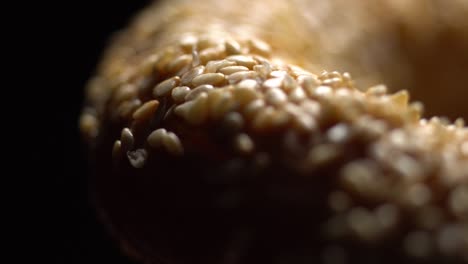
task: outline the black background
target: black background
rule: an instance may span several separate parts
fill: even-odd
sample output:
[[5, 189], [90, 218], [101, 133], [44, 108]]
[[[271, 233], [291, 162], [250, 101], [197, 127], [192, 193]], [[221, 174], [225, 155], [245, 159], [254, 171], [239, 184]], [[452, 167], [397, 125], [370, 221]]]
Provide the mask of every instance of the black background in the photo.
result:
[[[95, 69], [103, 50], [106, 46], [112, 33], [124, 27], [136, 12], [150, 2], [141, 0], [113, 1], [64, 1], [59, 4], [41, 5], [38, 13], [32, 6], [30, 12], [36, 14], [29, 25], [30, 30], [42, 58], [33, 65], [40, 76], [46, 77], [40, 91], [33, 95], [34, 107], [42, 111], [36, 112], [44, 118], [33, 118], [31, 125], [35, 127], [53, 127], [40, 135], [45, 144], [32, 156], [52, 181], [50, 192], [43, 192], [40, 198], [47, 197], [43, 204], [47, 204], [47, 211], [37, 209], [36, 217], [45, 219], [46, 225], [41, 227], [47, 232], [38, 240], [45, 244], [47, 256], [44, 260], [49, 263], [65, 264], [84, 263], [133, 263], [120, 253], [119, 249], [96, 219], [94, 210], [88, 201], [85, 151], [78, 132], [78, 118], [83, 101], [83, 88]], [[41, 32], [36, 38], [35, 30]]]

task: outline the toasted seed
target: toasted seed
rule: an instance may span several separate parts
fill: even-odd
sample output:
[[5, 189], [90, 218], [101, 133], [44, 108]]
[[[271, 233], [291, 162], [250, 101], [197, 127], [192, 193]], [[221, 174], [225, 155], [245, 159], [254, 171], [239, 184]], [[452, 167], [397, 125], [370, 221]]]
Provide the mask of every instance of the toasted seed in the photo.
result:
[[159, 104], [159, 101], [155, 100], [150, 100], [138, 108], [133, 114], [133, 119], [139, 121], [143, 121], [147, 120], [152, 117], [158, 108]]
[[[208, 102], [210, 115], [216, 119], [217, 119], [223, 116], [228, 112], [234, 109], [236, 105], [236, 102], [232, 99], [233, 95], [229, 92], [221, 89], [219, 94], [210, 93], [210, 97]], [[212, 94], [215, 96], [211, 97]]]
[[287, 75], [289, 74], [286, 71], [282, 70], [275, 70], [270, 72], [270, 76], [274, 78], [283, 78]]
[[148, 136], [147, 141], [150, 146], [154, 148], [161, 146], [163, 137], [165, 137], [165, 136], [167, 133], [166, 129], [162, 128], [155, 130]]
[[131, 117], [133, 113], [137, 108], [141, 106], [141, 101], [138, 99], [134, 99], [136, 100], [126, 101], [122, 102], [118, 107], [116, 112], [115, 112], [118, 116], [119, 117], [123, 119], [127, 119]]
[[225, 42], [225, 49], [227, 54], [229, 55], [233, 55], [240, 54], [241, 52], [241, 47], [239, 43], [233, 40], [228, 40], [226, 41]]
[[117, 160], [118, 158], [119, 160], [122, 154], [121, 142], [120, 140], [116, 140], [114, 143], [112, 151], [112, 155], [113, 159]]
[[244, 110], [245, 115], [248, 119], [252, 119], [256, 116], [257, 112], [265, 108], [265, 101], [261, 99], [256, 99], [247, 104]]
[[192, 53], [192, 67], [196, 67], [200, 65], [201, 62], [198, 50], [194, 47], [193, 46]]
[[175, 133], [171, 132], [167, 132], [162, 138], [162, 143], [168, 152], [174, 155], [180, 156], [184, 152], [182, 144], [179, 138]]
[[368, 89], [367, 88], [366, 94], [369, 95], [375, 96], [379, 96], [383, 95], [387, 93], [387, 87], [385, 85], [381, 84], [379, 85], [373, 86]]
[[242, 88], [249, 89], [253, 90], [258, 87], [258, 84], [256, 80], [251, 79], [247, 79], [238, 83], [237, 86], [238, 88]]
[[132, 133], [129, 128], [124, 128], [121, 133], [121, 137], [120, 139], [123, 152], [126, 152], [134, 148], [134, 137]]
[[225, 60], [220, 60], [210, 61], [207, 63], [205, 72], [208, 73], [213, 73], [217, 72], [220, 68], [229, 67], [227, 66], [232, 66], [236, 65], [236, 63], [232, 61], [227, 60], [223, 59]]
[[275, 112], [273, 108], [274, 107], [268, 106], [261, 111], [257, 111], [254, 117], [252, 124], [254, 129], [258, 131], [264, 130], [272, 127], [272, 124]]
[[265, 95], [265, 99], [267, 103], [276, 106], [278, 106], [286, 102], [287, 101], [287, 97], [286, 95], [281, 89], [277, 88], [271, 88]]
[[242, 72], [237, 72], [230, 75], [227, 78], [230, 84], [235, 84], [247, 79], [254, 79], [257, 77], [258, 73], [254, 71], [240, 71]]
[[322, 86], [317, 87], [314, 91], [313, 94], [317, 96], [326, 96], [331, 95], [332, 91], [333, 91], [331, 87], [322, 85]]
[[173, 100], [177, 103], [183, 102], [185, 100], [185, 96], [190, 92], [190, 88], [186, 86], [179, 86], [175, 88], [172, 91], [171, 95]]
[[403, 90], [391, 95], [390, 100], [396, 105], [400, 107], [404, 107], [407, 106], [409, 98], [409, 96], [408, 91], [404, 90]]
[[208, 97], [206, 93], [202, 93], [193, 101], [188, 101], [190, 102], [194, 102], [194, 104], [190, 107], [188, 112], [186, 113], [185, 117], [188, 122], [194, 125], [198, 125], [204, 122], [206, 119], [208, 115], [208, 108], [207, 97]]
[[219, 72], [223, 74], [228, 75], [238, 72], [243, 71], [248, 71], [249, 69], [247, 67], [243, 66], [229, 66], [219, 69]]
[[300, 113], [298, 114], [292, 114], [293, 118], [292, 119], [293, 126], [301, 131], [308, 132], [312, 131], [317, 127], [317, 123], [316, 119], [312, 116], [305, 113]]
[[203, 73], [205, 68], [205, 67], [201, 65], [194, 68], [188, 72], [181, 76], [181, 84], [186, 86], [187, 85], [191, 84], [192, 80], [197, 76]]
[[172, 61], [167, 67], [168, 71], [171, 72], [176, 72], [183, 68], [184, 67], [191, 64], [192, 60], [192, 55], [187, 54], [183, 54]]
[[113, 96], [113, 102], [118, 103], [125, 101], [127, 101], [133, 99], [137, 96], [137, 88], [136, 86], [131, 84], [127, 84], [120, 87], [116, 90]]
[[98, 134], [98, 127], [99, 123], [97, 119], [94, 115], [88, 113], [84, 113], [86, 114], [81, 115], [79, 123], [80, 129], [88, 138], [95, 138]]
[[338, 143], [342, 143], [346, 141], [350, 136], [350, 132], [349, 127], [345, 124], [340, 123], [330, 128], [327, 132], [327, 137], [330, 142]]
[[226, 114], [223, 119], [222, 122], [225, 128], [227, 128], [229, 131], [234, 132], [238, 131], [242, 129], [244, 125], [244, 119], [241, 114], [240, 114], [237, 112], [230, 112]]
[[244, 66], [250, 69], [253, 69], [253, 66], [257, 64], [257, 62], [253, 58], [249, 56], [239, 55], [231, 55], [233, 56], [229, 56], [226, 58], [227, 60], [235, 62], [237, 65]]
[[306, 93], [310, 96], [314, 95], [314, 92], [317, 87], [319, 87], [320, 83], [317, 79], [311, 76], [306, 76], [301, 80], [302, 82], [300, 83]]
[[187, 35], [180, 39], [180, 41], [179, 44], [183, 50], [187, 53], [188, 53], [192, 52], [193, 48], [194, 47], [195, 47], [198, 41], [197, 37], [196, 37], [192, 35]]
[[154, 97], [158, 97], [163, 96], [167, 94], [180, 83], [180, 78], [177, 76], [175, 76], [160, 83], [155, 87], [153, 91], [153, 95]]
[[284, 78], [282, 87], [284, 91], [289, 92], [294, 89], [297, 85], [295, 80], [289, 75], [285, 75]]
[[225, 79], [223, 74], [219, 73], [205, 73], [207, 74], [203, 74], [199, 75], [192, 80], [192, 84], [195, 86], [199, 86], [203, 84], [218, 85], [223, 83]]
[[277, 77], [279, 78], [272, 78], [265, 81], [262, 85], [264, 87], [268, 89], [278, 88], [282, 87], [283, 82], [283, 78], [281, 77]]
[[207, 93], [214, 89], [213, 85], [205, 84], [204, 84], [195, 88], [188, 93], [187, 94], [185, 97], [185, 101], [189, 101], [194, 99], [202, 93]]
[[271, 52], [271, 50], [270, 46], [266, 43], [260, 40], [256, 39], [250, 39], [248, 42], [250, 50], [252, 53], [256, 53], [264, 56], [268, 56]]
[[128, 151], [127, 154], [128, 159], [131, 165], [136, 168], [143, 168], [147, 160], [148, 154], [146, 150], [144, 149], [138, 149], [134, 151]]
[[298, 88], [293, 89], [290, 93], [288, 97], [292, 102], [298, 103], [306, 99], [306, 95], [304, 91], [301, 87], [296, 87]]
[[[254, 89], [250, 88], [246, 88], [250, 86], [247, 85], [238, 85], [232, 92], [234, 97], [241, 107], [256, 99], [260, 96], [258, 94]], [[242, 82], [248, 81], [252, 81], [250, 80], [246, 80]]]
[[254, 143], [252, 139], [247, 134], [243, 133], [237, 136], [235, 140], [235, 145], [237, 149], [238, 150], [243, 153], [250, 153], [253, 151], [254, 147]]
[[225, 55], [223, 46], [219, 47], [212, 47], [201, 51], [199, 55], [200, 59], [200, 61], [202, 64], [206, 64], [207, 62], [220, 59], [224, 57]]

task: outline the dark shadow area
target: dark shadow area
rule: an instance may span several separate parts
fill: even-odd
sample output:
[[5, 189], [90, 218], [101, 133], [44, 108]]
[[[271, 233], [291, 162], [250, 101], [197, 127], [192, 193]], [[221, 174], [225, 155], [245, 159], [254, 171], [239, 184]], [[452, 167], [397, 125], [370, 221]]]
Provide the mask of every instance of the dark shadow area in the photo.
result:
[[46, 120], [38, 118], [31, 123], [36, 127], [53, 127], [47, 133], [43, 133], [44, 147], [34, 155], [34, 159], [46, 173], [44, 177], [52, 178], [52, 185], [46, 187], [50, 192], [44, 192], [42, 197], [46, 197], [47, 211], [37, 208], [40, 218], [47, 222], [46, 237], [40, 239], [46, 243], [48, 259], [45, 261], [59, 264], [90, 263], [133, 263], [121, 254], [117, 244], [113, 242], [103, 226], [97, 220], [94, 209], [89, 202], [86, 155], [83, 142], [81, 142], [78, 130], [78, 119], [83, 100], [85, 82], [91, 77], [112, 33], [124, 27], [135, 13], [149, 2], [144, 0], [120, 1], [87, 1], [64, 2], [58, 5], [40, 6], [45, 10], [38, 19], [44, 21], [46, 31], [50, 32], [51, 38], [37, 40], [44, 45], [48, 54], [43, 54], [47, 63], [43, 66], [39, 65], [41, 75], [49, 79], [52, 84], [43, 85], [41, 94], [33, 100], [38, 102], [41, 117], [47, 116]]

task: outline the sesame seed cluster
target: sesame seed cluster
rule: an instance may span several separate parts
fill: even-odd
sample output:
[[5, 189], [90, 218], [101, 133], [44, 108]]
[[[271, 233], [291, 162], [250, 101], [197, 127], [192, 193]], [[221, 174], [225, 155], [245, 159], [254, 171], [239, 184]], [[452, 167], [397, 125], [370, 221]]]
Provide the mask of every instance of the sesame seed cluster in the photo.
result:
[[[111, 141], [112, 147], [103, 152], [112, 155], [113, 167], [128, 166], [135, 174], [147, 168], [153, 156], [164, 155], [178, 159], [187, 156], [201, 157], [220, 154], [219, 162], [227, 162], [236, 158], [253, 161], [255, 167], [262, 169], [271, 166], [280, 166], [290, 174], [313, 178], [332, 177], [332, 184], [326, 187], [326, 216], [322, 224], [323, 234], [317, 234], [323, 245], [324, 263], [343, 263], [330, 261], [335, 255], [346, 254], [350, 243], [376, 244], [390, 241], [403, 252], [403, 256], [430, 262], [433, 257], [442, 257], [461, 263], [468, 262], [468, 129], [461, 118], [451, 124], [443, 118], [421, 119], [422, 104], [418, 102], [410, 103], [407, 91], [388, 94], [385, 84], [358, 90], [350, 74], [335, 71], [309, 72], [275, 56], [274, 49], [267, 43], [255, 38], [208, 31], [204, 33], [194, 32], [179, 34], [165, 45], [135, 53], [123, 62], [112, 63], [112, 58], [108, 58], [101, 71], [88, 85], [87, 102], [80, 119], [80, 130], [92, 149], [102, 141]], [[221, 141], [213, 140], [217, 136]]]

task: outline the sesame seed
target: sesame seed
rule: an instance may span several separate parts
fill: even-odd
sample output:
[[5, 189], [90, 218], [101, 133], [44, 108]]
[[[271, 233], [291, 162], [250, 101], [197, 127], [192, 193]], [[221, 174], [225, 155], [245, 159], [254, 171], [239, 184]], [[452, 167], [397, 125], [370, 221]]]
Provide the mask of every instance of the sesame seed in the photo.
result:
[[192, 51], [192, 50], [196, 45], [198, 41], [197, 37], [196, 37], [192, 35], [186, 35], [180, 39], [179, 44], [184, 51], [188, 53]]
[[173, 155], [179, 156], [183, 154], [184, 150], [181, 142], [179, 138], [175, 133], [171, 132], [167, 132], [163, 137], [162, 135], [162, 143], [168, 152], [172, 154]]
[[164, 96], [167, 94], [180, 83], [180, 78], [177, 76], [175, 76], [160, 83], [154, 88], [153, 92], [153, 96], [156, 97]]
[[95, 116], [91, 114], [86, 113], [81, 115], [79, 123], [80, 129], [84, 135], [85, 134], [88, 138], [95, 138], [98, 134], [98, 126], [99, 122]]
[[138, 149], [134, 151], [128, 151], [127, 154], [128, 159], [131, 165], [136, 168], [143, 168], [147, 160], [148, 153], [147, 152], [145, 149]]
[[258, 84], [256, 80], [248, 79], [246, 80], [244, 80], [238, 83], [237, 86], [239, 88], [251, 89], [252, 90], [256, 89], [258, 86]]
[[[251, 102], [252, 101], [258, 98], [259, 96], [255, 90], [247, 87], [249, 87], [249, 85], [239, 85], [234, 89], [233, 89], [232, 93], [237, 102], [241, 105], [239, 106], [244, 106]], [[253, 81], [251, 80], [246, 80], [242, 82], [249, 81]]]
[[208, 112], [207, 95], [206, 93], [201, 93], [195, 100], [186, 102], [183, 104], [176, 107], [174, 111], [177, 114], [184, 117], [190, 124], [194, 125], [198, 125], [204, 122], [207, 117]]
[[125, 101], [121, 103], [118, 107], [116, 112], [115, 113], [122, 119], [126, 119], [130, 118], [135, 110], [141, 105], [141, 101], [139, 99], [135, 99], [130, 101]]
[[176, 103], [180, 103], [184, 101], [186, 96], [190, 91], [190, 88], [186, 86], [179, 86], [173, 89], [171, 94], [172, 98]]
[[332, 88], [328, 86], [321, 86], [317, 87], [314, 91], [313, 94], [317, 96], [326, 96], [331, 94], [332, 92]]
[[380, 229], [378, 222], [375, 216], [370, 212], [366, 209], [362, 207], [358, 207], [351, 210], [348, 215], [348, 222], [349, 226], [354, 233], [360, 238], [366, 240], [374, 240], [379, 233]]
[[253, 151], [254, 147], [254, 143], [252, 139], [247, 134], [243, 133], [237, 136], [235, 140], [236, 147], [240, 152], [245, 153], [250, 153]]
[[192, 80], [204, 72], [205, 67], [201, 65], [194, 68], [188, 72], [181, 76], [181, 84], [186, 86], [187, 85], [191, 84]]
[[242, 129], [244, 125], [244, 120], [241, 114], [237, 112], [228, 112], [223, 119], [222, 123], [228, 130], [233, 132], [238, 131]]
[[285, 90], [283, 91], [289, 92], [294, 89], [297, 85], [294, 79], [289, 75], [285, 75], [283, 81], [283, 83], [282, 88]]
[[229, 56], [226, 58], [227, 60], [235, 62], [237, 65], [244, 66], [250, 69], [253, 69], [253, 66], [257, 64], [257, 63], [253, 58], [249, 56], [239, 55], [231, 55], [233, 56]]
[[120, 140], [116, 140], [114, 143], [112, 151], [112, 157], [115, 161], [116, 160], [120, 159], [121, 155], [122, 155], [121, 142]]
[[271, 105], [278, 106], [287, 102], [287, 97], [285, 93], [280, 89], [276, 88], [270, 88], [270, 89], [265, 95], [265, 99], [267, 103]]
[[154, 114], [158, 108], [159, 104], [159, 101], [155, 100], [151, 100], [145, 103], [136, 110], [133, 114], [133, 119], [140, 122], [143, 121], [150, 119]]
[[301, 87], [296, 87], [298, 88], [293, 89], [290, 93], [288, 97], [290, 101], [297, 103], [298, 103], [306, 99], [306, 95], [304, 91]]
[[121, 137], [120, 139], [121, 143], [121, 147], [124, 153], [134, 148], [134, 137], [132, 133], [129, 128], [124, 128], [121, 133]]
[[228, 75], [238, 72], [243, 71], [248, 71], [249, 69], [247, 67], [243, 66], [229, 66], [219, 69], [219, 72], [223, 74]]
[[225, 49], [227, 54], [230, 55], [236, 55], [241, 53], [241, 47], [239, 43], [233, 40], [229, 40], [225, 41]]
[[407, 91], [406, 90], [402, 90], [392, 95], [390, 98], [393, 103], [399, 107], [402, 107], [407, 106], [409, 98], [409, 95]]
[[214, 85], [204, 84], [195, 88], [188, 93], [187, 94], [185, 97], [185, 101], [189, 101], [194, 99], [198, 97], [200, 94], [204, 93], [208, 93], [215, 88], [212, 86]]
[[309, 162], [309, 164], [318, 166], [319, 165], [324, 165], [336, 159], [340, 154], [341, 153], [337, 146], [330, 144], [321, 144], [314, 147], [310, 150], [308, 154], [307, 159]]
[[166, 129], [162, 128], [155, 130], [148, 136], [147, 141], [150, 146], [154, 148], [161, 146], [163, 137], [165, 137], [165, 136], [167, 133]]
[[381, 84], [378, 85], [374, 86], [373, 86], [367, 89], [366, 93], [367, 95], [376, 96], [381, 96], [387, 93], [387, 87], [385, 85]]
[[215, 60], [217, 60], [223, 58], [225, 55], [223, 46], [219, 47], [214, 47], [208, 48], [200, 52], [199, 56], [201, 64], [205, 64], [210, 61]]
[[336, 143], [342, 143], [346, 141], [349, 138], [350, 134], [349, 127], [345, 124], [338, 124], [334, 126], [327, 131], [327, 136], [330, 141]]
[[205, 72], [208, 73], [214, 73], [218, 71], [219, 69], [227, 67], [236, 65], [236, 63], [235, 62], [224, 59], [225, 60], [218, 60], [210, 61], [207, 63]]
[[283, 78], [281, 77], [277, 77], [279, 78], [272, 78], [267, 80], [263, 82], [262, 86], [268, 89], [277, 88], [281, 88], [283, 83]]
[[[236, 103], [233, 99], [233, 97], [231, 93], [225, 90], [220, 90], [220, 93], [218, 93], [214, 94], [214, 92], [210, 93], [209, 95], [210, 95], [208, 102], [210, 115], [216, 119], [220, 118], [221, 117], [228, 112], [232, 110], [236, 107]], [[211, 96], [213, 93], [213, 97], [211, 97]]]
[[237, 72], [230, 75], [227, 78], [230, 84], [234, 84], [238, 83], [243, 80], [250, 79], [255, 79], [257, 76], [257, 72], [253, 71], [243, 71], [241, 72]]
[[260, 55], [268, 56], [271, 52], [271, 50], [270, 46], [266, 43], [260, 40], [256, 39], [250, 39], [248, 42], [250, 50], [252, 53], [256, 53]]
[[183, 68], [184, 67], [190, 65], [192, 61], [192, 55], [186, 54], [184, 54], [171, 61], [167, 67], [168, 71], [171, 72], [176, 72]]
[[383, 228], [388, 229], [395, 227], [399, 219], [399, 213], [398, 208], [396, 205], [392, 204], [383, 204], [376, 208], [375, 213], [376, 217], [380, 224]]
[[257, 112], [258, 112], [263, 109], [264, 109], [265, 105], [265, 102], [261, 99], [256, 99], [247, 104], [244, 110], [244, 112], [245, 116], [249, 119], [253, 119]]
[[202, 74], [197, 76], [192, 80], [192, 84], [195, 86], [199, 86], [203, 84], [218, 85], [223, 83], [225, 79], [223, 74], [219, 73], [205, 73], [207, 74]]
[[118, 87], [113, 97], [114, 102], [118, 103], [129, 100], [134, 99], [137, 95], [137, 90], [135, 86], [136, 85], [128, 84]]

